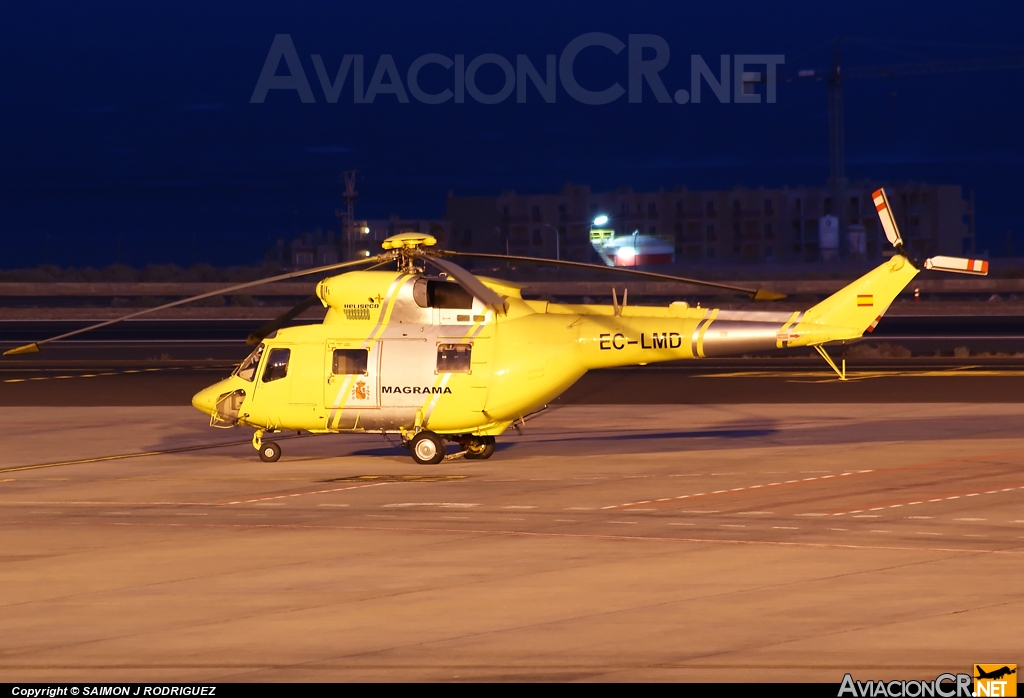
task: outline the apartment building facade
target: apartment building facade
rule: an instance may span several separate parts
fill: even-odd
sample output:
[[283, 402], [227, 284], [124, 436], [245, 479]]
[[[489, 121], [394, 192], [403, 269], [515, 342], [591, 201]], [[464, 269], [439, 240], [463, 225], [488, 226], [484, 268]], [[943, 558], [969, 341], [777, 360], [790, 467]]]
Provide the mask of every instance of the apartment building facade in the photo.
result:
[[[859, 256], [878, 260], [888, 249], [870, 195], [882, 182], [852, 182], [845, 191], [845, 207], [839, 207], [827, 187], [802, 187], [774, 189], [738, 187], [727, 191], [692, 191], [683, 186], [669, 191], [637, 192], [625, 187], [612, 192], [593, 193], [588, 186], [566, 184], [558, 194], [529, 195], [508, 191], [492, 197], [459, 197], [450, 192], [446, 204], [450, 249], [591, 261], [590, 231], [593, 220], [602, 214], [610, 217], [606, 226], [620, 235], [638, 232], [672, 241], [677, 262], [808, 262], [822, 260], [818, 224], [821, 216], [843, 214], [846, 227], [863, 226], [865, 242]], [[911, 183], [884, 184], [910, 253], [921, 258], [935, 253], [960, 255], [974, 252], [974, 199], [964, 198], [961, 186]], [[840, 250], [840, 257], [858, 256], [857, 250]]]

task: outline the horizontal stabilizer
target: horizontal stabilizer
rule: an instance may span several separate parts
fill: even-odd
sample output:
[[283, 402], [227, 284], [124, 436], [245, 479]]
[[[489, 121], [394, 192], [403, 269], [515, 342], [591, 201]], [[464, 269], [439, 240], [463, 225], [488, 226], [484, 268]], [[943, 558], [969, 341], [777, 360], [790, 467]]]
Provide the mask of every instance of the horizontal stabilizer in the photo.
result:
[[892, 245], [898, 249], [903, 243], [897, 226], [892, 214], [887, 197], [883, 189], [878, 189], [872, 195], [873, 202], [875, 206], [883, 228], [887, 238]]
[[945, 256], [935, 256], [925, 261], [923, 266], [927, 269], [950, 272], [970, 274], [983, 276], [988, 274], [988, 262], [984, 260], [978, 260]]

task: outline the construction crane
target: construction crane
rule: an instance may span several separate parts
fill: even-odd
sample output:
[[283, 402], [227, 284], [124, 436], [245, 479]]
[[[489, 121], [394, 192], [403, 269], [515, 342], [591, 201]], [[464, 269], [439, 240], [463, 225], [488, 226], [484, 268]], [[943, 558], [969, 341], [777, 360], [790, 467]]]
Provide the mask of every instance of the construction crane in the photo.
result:
[[838, 217], [841, 243], [840, 250], [847, 250], [846, 188], [848, 184], [845, 173], [845, 148], [843, 86], [846, 81], [855, 79], [914, 76], [919, 75], [1024, 68], [1024, 57], [1020, 55], [962, 60], [934, 61], [920, 63], [846, 68], [842, 67], [842, 47], [851, 40], [845, 37], [835, 39], [832, 66], [827, 69], [799, 69], [794, 77], [784, 77], [784, 81], [828, 81], [829, 153], [829, 185], [835, 204], [832, 214]]
[[343, 180], [344, 188], [343, 198], [346, 208], [335, 210], [342, 232], [342, 238], [345, 242], [345, 261], [350, 261], [354, 258], [355, 236], [354, 213], [354, 204], [358, 197], [355, 187], [356, 170], [343, 171]]

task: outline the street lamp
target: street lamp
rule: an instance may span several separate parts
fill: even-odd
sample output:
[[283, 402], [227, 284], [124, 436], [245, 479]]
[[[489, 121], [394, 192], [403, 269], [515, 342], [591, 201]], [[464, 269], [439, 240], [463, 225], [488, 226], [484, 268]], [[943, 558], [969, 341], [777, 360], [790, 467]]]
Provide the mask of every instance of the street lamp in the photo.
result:
[[615, 236], [614, 229], [609, 230], [606, 226], [610, 223], [611, 217], [605, 214], [600, 214], [593, 219], [590, 226], [590, 242], [593, 249], [607, 266], [616, 266], [615, 261], [608, 257], [604, 247], [606, 242], [613, 240]]
[[556, 251], [556, 260], [560, 260], [560, 235], [558, 230], [548, 223], [542, 223], [542, 225], [550, 229], [555, 233]]

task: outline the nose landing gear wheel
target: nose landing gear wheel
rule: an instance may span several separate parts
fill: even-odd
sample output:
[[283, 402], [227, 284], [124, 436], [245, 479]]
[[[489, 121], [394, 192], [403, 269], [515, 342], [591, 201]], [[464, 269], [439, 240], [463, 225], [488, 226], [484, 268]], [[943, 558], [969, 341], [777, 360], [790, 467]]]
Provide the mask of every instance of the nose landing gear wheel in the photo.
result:
[[262, 462], [274, 462], [278, 461], [282, 453], [281, 447], [276, 442], [268, 442], [264, 441], [259, 448], [259, 456]]
[[473, 437], [466, 446], [464, 458], [468, 459], [487, 459], [491, 457], [495, 450], [495, 438], [492, 436], [483, 436], [479, 437]]
[[421, 465], [432, 465], [440, 463], [445, 457], [445, 447], [442, 439], [435, 433], [431, 431], [426, 430], [418, 432], [409, 443], [412, 457], [415, 462]]

